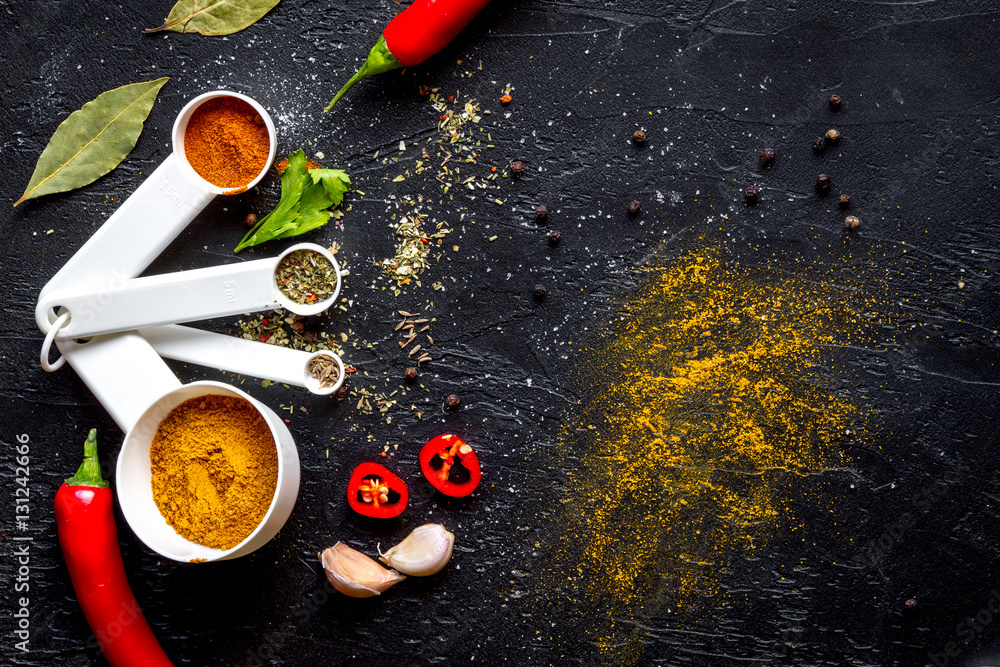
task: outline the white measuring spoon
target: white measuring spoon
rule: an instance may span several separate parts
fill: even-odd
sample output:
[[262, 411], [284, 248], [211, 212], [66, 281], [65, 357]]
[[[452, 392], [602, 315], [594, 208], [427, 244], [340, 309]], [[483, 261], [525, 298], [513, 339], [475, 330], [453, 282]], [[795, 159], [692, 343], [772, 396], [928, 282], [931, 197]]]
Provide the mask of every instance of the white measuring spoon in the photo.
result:
[[[216, 195], [237, 193], [256, 186], [268, 171], [276, 153], [276, 130], [272, 119], [265, 109], [253, 99], [237, 93], [219, 90], [196, 96], [181, 110], [174, 123], [172, 134], [173, 153], [155, 170], [53, 277], [41, 291], [35, 321], [44, 334], [58, 318], [52, 303], [45, 299], [47, 292], [62, 288], [100, 290], [124, 278], [133, 278], [142, 272]], [[244, 189], [227, 190], [214, 185], [199, 176], [187, 161], [184, 151], [184, 138], [189, 120], [199, 105], [217, 97], [232, 97], [246, 102], [261, 116], [270, 138], [268, 158], [260, 173]]]
[[[123, 513], [131, 529], [149, 548], [165, 557], [181, 562], [226, 560], [249, 554], [273, 538], [288, 519], [296, 500], [300, 481], [300, 465], [295, 445], [287, 426], [270, 408], [238, 389], [218, 382], [202, 381], [182, 385], [145, 339], [136, 333], [130, 332], [97, 337], [86, 343], [60, 341], [58, 345], [68, 361], [126, 434], [118, 459], [116, 477], [116, 492]], [[186, 400], [210, 394], [234, 396], [247, 400], [260, 414], [267, 424], [275, 443], [278, 465], [276, 487], [266, 514], [256, 528], [239, 544], [229, 550], [221, 550], [194, 543], [182, 537], [163, 518], [152, 496], [150, 447], [159, 423], [175, 407]]]
[[[55, 336], [57, 340], [84, 338], [96, 335], [273, 309], [280, 307], [302, 316], [317, 315], [334, 305], [341, 289], [340, 267], [331, 252], [316, 244], [302, 243], [290, 246], [279, 257], [146, 277], [112, 281], [96, 293], [67, 287], [46, 292], [39, 300], [38, 311], [44, 314], [59, 306], [70, 313], [69, 321], [62, 325]], [[331, 263], [336, 274], [336, 286], [331, 296], [315, 304], [300, 304], [288, 298], [280, 289], [276, 281], [276, 269], [285, 257], [299, 250], [315, 251]]]
[[[138, 331], [160, 356], [189, 363], [267, 379], [277, 382], [307, 388], [312, 394], [329, 395], [340, 389], [345, 379], [345, 368], [340, 356], [330, 351], [305, 352], [230, 336], [177, 325], [167, 325], [144, 329]], [[324, 356], [332, 358], [339, 370], [338, 380], [330, 387], [320, 387], [320, 382], [310, 374], [309, 367], [313, 360]]]

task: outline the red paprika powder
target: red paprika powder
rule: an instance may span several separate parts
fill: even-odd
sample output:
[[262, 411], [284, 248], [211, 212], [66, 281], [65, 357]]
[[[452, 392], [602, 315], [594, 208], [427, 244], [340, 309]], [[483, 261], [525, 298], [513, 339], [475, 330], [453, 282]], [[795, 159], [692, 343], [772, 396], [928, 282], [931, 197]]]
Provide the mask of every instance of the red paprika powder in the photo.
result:
[[231, 97], [217, 97], [204, 102], [193, 113], [186, 128], [184, 138], [184, 152], [189, 164], [204, 179], [217, 187], [229, 189], [244, 189], [266, 166], [270, 145], [270, 139], [266, 125], [252, 106], [242, 100]]

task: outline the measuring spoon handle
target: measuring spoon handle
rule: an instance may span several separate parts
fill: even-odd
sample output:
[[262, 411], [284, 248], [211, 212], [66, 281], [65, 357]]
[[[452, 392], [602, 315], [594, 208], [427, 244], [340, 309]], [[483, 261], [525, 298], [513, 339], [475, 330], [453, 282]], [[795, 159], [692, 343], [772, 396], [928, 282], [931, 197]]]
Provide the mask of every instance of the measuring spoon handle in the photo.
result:
[[188, 322], [276, 308], [279, 304], [273, 280], [275, 260], [272, 258], [132, 279], [110, 278], [102, 289], [94, 291], [81, 291], [68, 288], [47, 293], [42, 297], [43, 308], [60, 306], [70, 312], [70, 320], [56, 334], [56, 339], [74, 339], [181, 322]]

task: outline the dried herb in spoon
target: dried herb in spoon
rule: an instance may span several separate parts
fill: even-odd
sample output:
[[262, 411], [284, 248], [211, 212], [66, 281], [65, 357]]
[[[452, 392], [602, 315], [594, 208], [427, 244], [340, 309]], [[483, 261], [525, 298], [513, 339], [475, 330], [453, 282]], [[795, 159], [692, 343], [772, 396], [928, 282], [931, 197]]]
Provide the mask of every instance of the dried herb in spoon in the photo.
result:
[[278, 287], [285, 296], [296, 303], [303, 304], [315, 304], [330, 298], [336, 289], [338, 275], [336, 267], [323, 255], [313, 250], [304, 249], [290, 253], [280, 261], [275, 271], [275, 279]]

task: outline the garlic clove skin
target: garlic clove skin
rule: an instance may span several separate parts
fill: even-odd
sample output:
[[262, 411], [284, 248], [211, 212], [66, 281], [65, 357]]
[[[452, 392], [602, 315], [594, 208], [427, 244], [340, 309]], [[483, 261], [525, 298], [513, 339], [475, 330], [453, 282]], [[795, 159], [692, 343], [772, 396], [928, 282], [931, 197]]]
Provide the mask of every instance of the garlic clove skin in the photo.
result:
[[339, 541], [332, 547], [326, 549], [319, 556], [329, 581], [334, 588], [345, 595], [356, 598], [365, 598], [379, 595], [406, 577], [397, 572], [387, 569], [371, 558]]
[[439, 524], [425, 524], [415, 529], [401, 542], [380, 556], [380, 560], [407, 575], [418, 576], [429, 576], [435, 574], [444, 568], [451, 559], [455, 540], [454, 534]]

